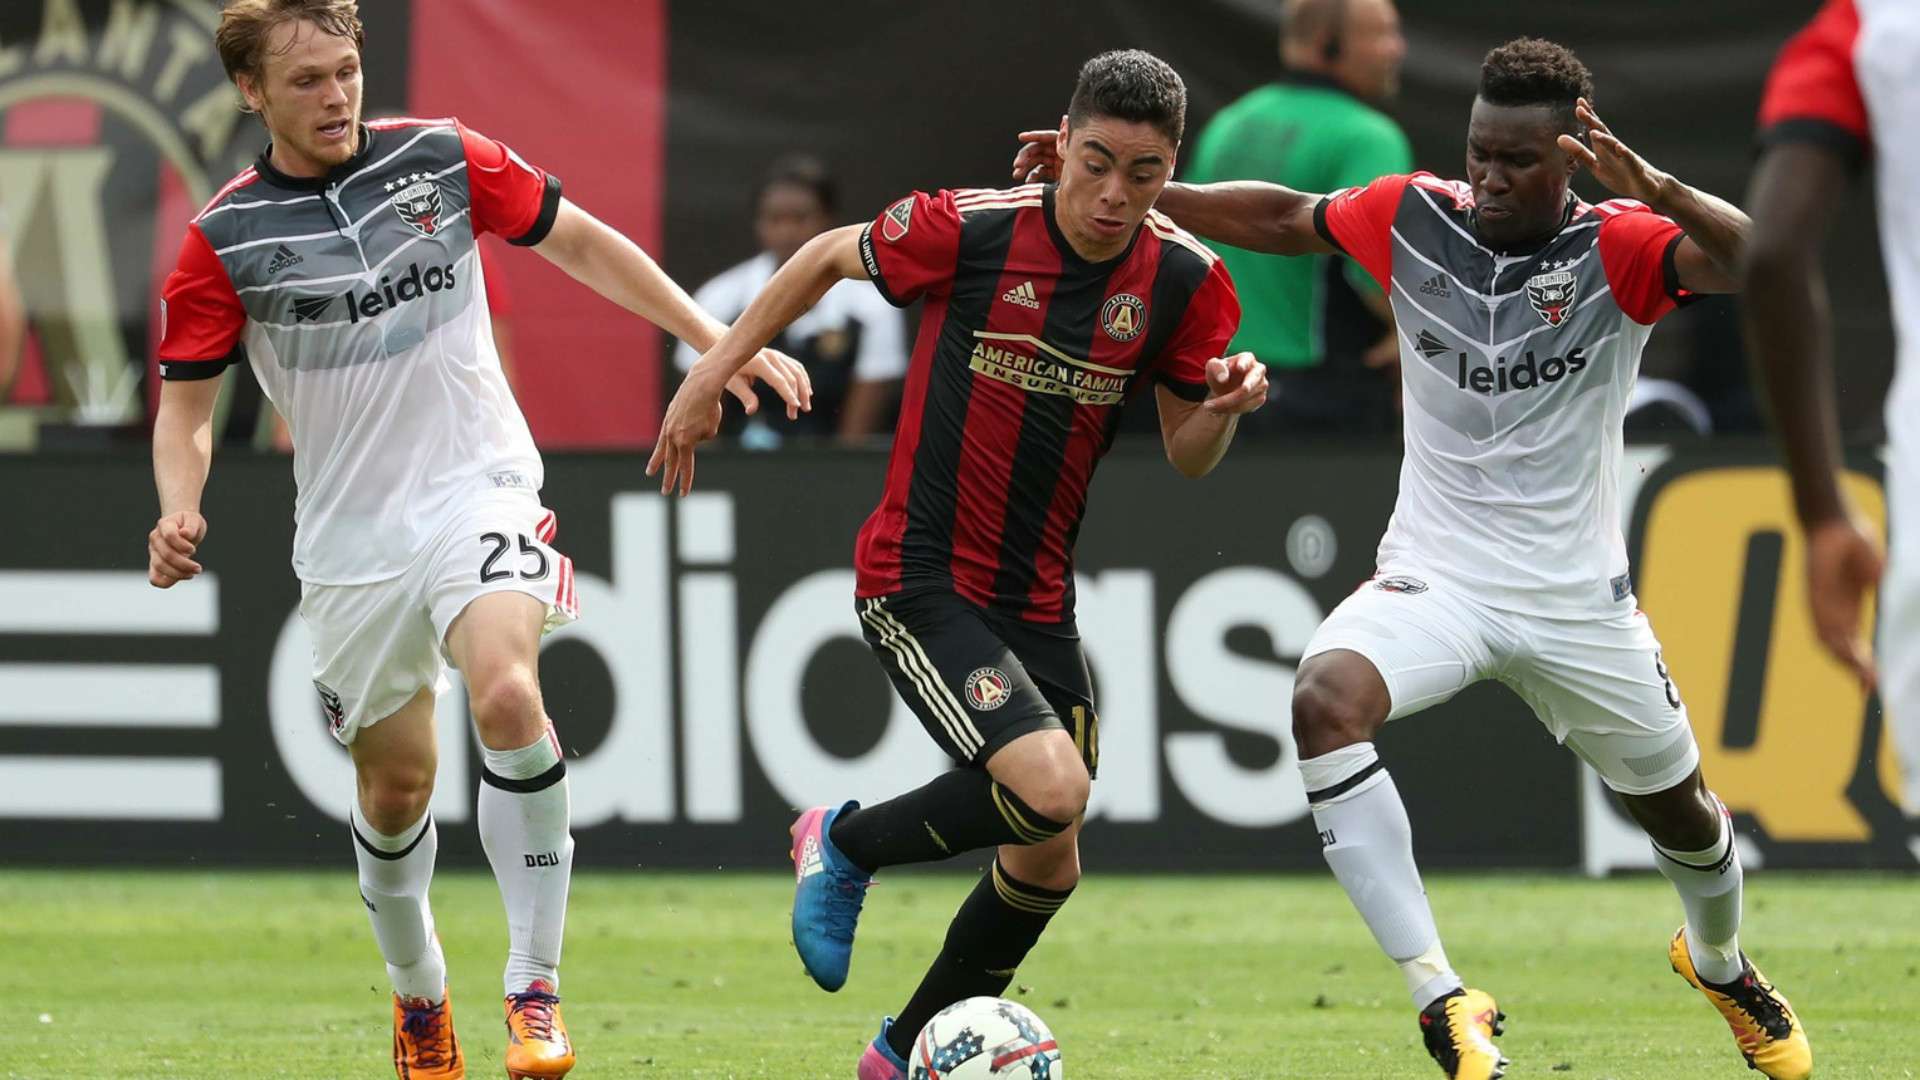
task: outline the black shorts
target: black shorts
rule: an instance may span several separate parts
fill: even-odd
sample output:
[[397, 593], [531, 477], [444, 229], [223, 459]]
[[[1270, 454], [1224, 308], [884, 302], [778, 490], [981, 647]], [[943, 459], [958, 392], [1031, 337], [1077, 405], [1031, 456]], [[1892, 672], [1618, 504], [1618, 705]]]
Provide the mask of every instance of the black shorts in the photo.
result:
[[935, 741], [959, 763], [981, 766], [999, 747], [1028, 732], [1053, 728], [1065, 729], [1073, 738], [1091, 775], [1098, 775], [1098, 728], [1089, 670], [1078, 636], [1028, 624], [1016, 618], [999, 615], [944, 590], [917, 590], [855, 601], [864, 635], [900, 694]]

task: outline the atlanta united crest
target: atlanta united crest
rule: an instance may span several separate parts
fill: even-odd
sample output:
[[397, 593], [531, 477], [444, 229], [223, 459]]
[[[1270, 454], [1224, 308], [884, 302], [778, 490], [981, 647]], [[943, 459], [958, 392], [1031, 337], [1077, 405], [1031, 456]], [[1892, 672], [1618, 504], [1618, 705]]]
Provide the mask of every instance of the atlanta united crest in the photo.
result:
[[1012, 685], [1009, 676], [998, 668], [984, 667], [975, 670], [967, 678], [964, 689], [968, 700], [974, 709], [984, 712], [998, 709], [1011, 697]]
[[441, 191], [436, 181], [424, 173], [412, 173], [388, 183], [385, 190], [393, 192], [390, 202], [396, 213], [405, 223], [423, 236], [431, 237], [437, 234], [442, 206]]
[[1534, 275], [1526, 281], [1526, 292], [1531, 305], [1549, 327], [1560, 327], [1571, 313], [1577, 293], [1577, 281], [1573, 271], [1559, 270]]
[[1115, 341], [1128, 342], [1138, 336], [1144, 328], [1144, 305], [1140, 298], [1130, 293], [1119, 293], [1108, 299], [1101, 312], [1101, 325], [1105, 333]]

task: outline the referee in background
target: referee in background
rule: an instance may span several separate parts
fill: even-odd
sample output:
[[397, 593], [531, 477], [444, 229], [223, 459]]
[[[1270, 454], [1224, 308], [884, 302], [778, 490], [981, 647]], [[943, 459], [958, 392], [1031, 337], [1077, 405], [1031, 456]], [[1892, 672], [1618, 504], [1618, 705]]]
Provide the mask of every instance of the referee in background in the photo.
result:
[[[1393, 0], [1284, 0], [1281, 6], [1280, 79], [1243, 95], [1216, 115], [1199, 136], [1185, 180], [1196, 183], [1230, 180], [1265, 180], [1303, 191], [1329, 191], [1367, 183], [1378, 176], [1412, 171], [1412, 149], [1402, 130], [1378, 107], [1396, 96], [1406, 46]], [[1340, 256], [1283, 257], [1253, 253], [1214, 242], [1239, 287], [1245, 312], [1229, 351], [1250, 351], [1268, 365], [1273, 394], [1267, 407], [1241, 418], [1240, 430], [1256, 434], [1353, 432], [1384, 435], [1398, 433], [1398, 351], [1386, 298], [1359, 266]]]

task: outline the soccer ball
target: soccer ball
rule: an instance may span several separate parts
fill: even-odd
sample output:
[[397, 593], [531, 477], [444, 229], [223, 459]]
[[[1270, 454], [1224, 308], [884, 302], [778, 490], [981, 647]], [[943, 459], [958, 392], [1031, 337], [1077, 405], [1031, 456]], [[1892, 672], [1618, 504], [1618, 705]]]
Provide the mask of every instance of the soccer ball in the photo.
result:
[[1044, 1023], [1027, 1007], [1004, 999], [983, 996], [967, 999], [940, 1011], [921, 1031], [910, 1053], [908, 1080], [1063, 1080], [1065, 1074], [1056, 1040]]

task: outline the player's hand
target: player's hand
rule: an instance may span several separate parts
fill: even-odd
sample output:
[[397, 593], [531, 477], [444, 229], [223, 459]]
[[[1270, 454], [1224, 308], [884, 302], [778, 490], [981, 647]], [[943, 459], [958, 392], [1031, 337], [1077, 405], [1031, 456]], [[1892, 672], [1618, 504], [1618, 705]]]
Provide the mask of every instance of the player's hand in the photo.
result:
[[163, 589], [198, 575], [204, 568], [192, 558], [207, 532], [207, 524], [202, 515], [194, 511], [180, 511], [160, 518], [149, 536], [149, 580], [151, 585]]
[[697, 362], [671, 400], [663, 419], [659, 436], [645, 471], [647, 476], [662, 475], [662, 495], [671, 494], [677, 489], [683, 497], [691, 490], [694, 473], [695, 447], [717, 434], [721, 420], [721, 386], [718, 381], [705, 375]]
[[1585, 99], [1577, 100], [1576, 116], [1588, 129], [1591, 149], [1569, 135], [1560, 135], [1557, 141], [1559, 146], [1614, 194], [1651, 204], [1656, 203], [1663, 187], [1671, 178], [1652, 166], [1617, 138], [1603, 122]]
[[1218, 415], [1237, 415], [1251, 412], [1265, 404], [1268, 394], [1267, 366], [1247, 351], [1228, 357], [1209, 360], [1206, 367], [1208, 397], [1202, 407]]
[[752, 386], [755, 380], [763, 381], [779, 395], [785, 404], [788, 418], [796, 420], [800, 412], [811, 410], [811, 381], [805, 367], [798, 361], [776, 350], [764, 349], [727, 382], [726, 389], [742, 402], [746, 415], [755, 415], [759, 406], [759, 399]]
[[1884, 563], [1883, 552], [1861, 522], [1848, 514], [1813, 525], [1806, 530], [1808, 599], [1817, 635], [1827, 650], [1859, 679], [1864, 687], [1871, 689], [1877, 677], [1871, 648], [1862, 630], [1863, 604], [1868, 593], [1879, 583]]
[[[1049, 182], [1058, 180], [1061, 161], [1057, 150], [1058, 129], [1037, 129], [1020, 132], [1016, 138], [1022, 144], [1014, 159], [1011, 176], [1017, 182]], [[1063, 115], [1062, 124], [1067, 119]]]

